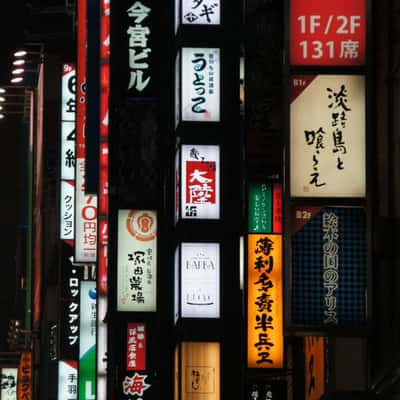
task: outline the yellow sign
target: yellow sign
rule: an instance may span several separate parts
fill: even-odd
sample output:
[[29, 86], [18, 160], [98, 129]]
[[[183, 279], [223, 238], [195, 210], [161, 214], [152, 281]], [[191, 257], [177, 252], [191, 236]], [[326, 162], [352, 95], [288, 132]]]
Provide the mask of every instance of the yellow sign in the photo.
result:
[[247, 299], [248, 321], [247, 330], [248, 334], [247, 345], [247, 360], [249, 368], [283, 368], [284, 360], [283, 315], [283, 292], [282, 281], [283, 277], [282, 262], [282, 234], [249, 234], [248, 239], [248, 275], [247, 282], [248, 294]]
[[220, 400], [220, 344], [215, 342], [183, 342], [181, 346], [181, 375], [182, 379], [181, 386], [181, 400]]
[[21, 354], [18, 375], [18, 385], [17, 383], [18, 400], [32, 400], [32, 352], [22, 352]]
[[304, 338], [305, 371], [305, 400], [319, 400], [325, 392], [325, 352], [324, 337], [308, 336]]

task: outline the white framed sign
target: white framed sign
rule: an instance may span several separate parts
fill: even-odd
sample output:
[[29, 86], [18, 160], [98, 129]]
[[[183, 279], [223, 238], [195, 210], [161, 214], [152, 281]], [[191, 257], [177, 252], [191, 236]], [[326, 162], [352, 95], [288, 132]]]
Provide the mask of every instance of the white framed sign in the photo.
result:
[[117, 276], [117, 311], [153, 312], [156, 311], [156, 289], [157, 267], [157, 215], [155, 210], [124, 210], [118, 210]]
[[181, 296], [181, 312], [183, 318], [220, 318], [220, 243], [181, 243]]
[[197, 0], [181, 0], [182, 10], [182, 24], [191, 25], [219, 25], [221, 21], [221, 0], [205, 0], [201, 1]]
[[211, 122], [215, 122], [220, 121], [220, 48], [194, 48], [182, 47], [181, 90], [181, 115], [182, 121]]
[[61, 181], [60, 206], [60, 239], [65, 240], [74, 240], [74, 223], [75, 217], [74, 213], [75, 207], [75, 203], [74, 199], [75, 195], [75, 189], [73, 181]]
[[220, 147], [217, 145], [181, 145], [181, 215], [183, 219], [220, 219]]
[[365, 80], [363, 75], [301, 75], [291, 77], [290, 134], [290, 191], [292, 197], [364, 197], [366, 190], [365, 178], [366, 172]]
[[66, 400], [64, 399], [72, 400], [76, 400], [78, 395], [78, 370], [77, 361], [68, 361], [60, 360], [58, 363], [58, 400]]

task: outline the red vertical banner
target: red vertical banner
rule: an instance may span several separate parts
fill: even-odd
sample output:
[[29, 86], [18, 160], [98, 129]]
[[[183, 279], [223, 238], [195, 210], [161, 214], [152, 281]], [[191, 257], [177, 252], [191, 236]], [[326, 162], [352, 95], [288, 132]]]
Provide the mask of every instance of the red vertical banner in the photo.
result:
[[86, 108], [86, 71], [87, 15], [86, 0], [78, 0], [78, 17], [77, 40], [77, 85], [76, 94], [77, 98], [76, 139], [76, 172], [75, 201], [76, 205], [75, 220], [75, 262], [92, 263], [97, 262], [97, 234], [98, 224], [97, 195], [86, 195], [85, 184], [85, 130]]
[[273, 186], [273, 233], [282, 233], [282, 220], [283, 204], [282, 191], [282, 187], [281, 183], [274, 183]]
[[138, 371], [146, 369], [146, 328], [144, 323], [129, 323], [127, 330], [127, 371]]

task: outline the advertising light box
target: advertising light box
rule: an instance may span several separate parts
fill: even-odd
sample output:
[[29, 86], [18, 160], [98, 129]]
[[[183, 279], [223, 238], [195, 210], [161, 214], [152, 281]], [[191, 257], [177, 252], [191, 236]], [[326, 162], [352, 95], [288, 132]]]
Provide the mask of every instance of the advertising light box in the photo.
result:
[[60, 206], [60, 238], [63, 240], [74, 240], [74, 223], [75, 219], [74, 210], [75, 201], [74, 200], [75, 194], [75, 190], [73, 182], [69, 181], [61, 181]]
[[126, 371], [140, 371], [146, 369], [146, 325], [143, 323], [129, 323], [127, 329], [127, 344]]
[[331, 1], [309, 0], [305, 1], [299, 0], [290, 0], [290, 65], [338, 66], [356, 66], [365, 64], [366, 42], [366, 0]]
[[151, 210], [119, 210], [118, 215], [118, 219], [117, 286], [117, 311], [128, 311], [151, 312], [156, 311], [157, 242], [157, 216], [155, 211]]
[[291, 77], [290, 133], [290, 191], [292, 197], [365, 197], [366, 161], [365, 84], [365, 77], [360, 75], [303, 75]]
[[220, 247], [219, 243], [181, 243], [181, 316], [184, 318], [220, 318]]
[[293, 325], [300, 328], [324, 331], [327, 328], [366, 328], [367, 268], [366, 243], [366, 217], [364, 209], [353, 207], [321, 207], [297, 206], [292, 209], [291, 224], [292, 235], [291, 242], [291, 317]]
[[181, 345], [181, 361], [180, 365], [181, 381], [181, 394], [180, 398], [183, 400], [220, 400], [220, 374], [220, 344], [216, 342], [183, 342]]
[[284, 356], [283, 313], [283, 279], [282, 256], [282, 234], [249, 234], [248, 239], [248, 299], [247, 308], [248, 312], [247, 335], [247, 363], [249, 368], [283, 368]]
[[320, 400], [325, 392], [325, 338], [320, 336], [306, 336], [304, 339], [304, 360], [305, 382], [305, 400]]
[[220, 148], [216, 145], [182, 145], [181, 150], [181, 215], [183, 219], [220, 219]]
[[0, 400], [17, 400], [17, 380], [18, 368], [1, 368], [1, 395]]
[[61, 359], [58, 363], [58, 400], [66, 400], [64, 399], [73, 400], [77, 400], [77, 396], [78, 390], [77, 388], [78, 384], [77, 361], [61, 361]]
[[181, 115], [182, 121], [209, 122], [213, 122], [220, 121], [220, 49], [216, 48], [188, 48], [182, 48], [182, 62], [181, 75], [182, 79], [181, 86]]
[[193, 25], [219, 25], [221, 18], [220, 14], [221, 10], [221, 0], [205, 0], [201, 1], [185, 0], [181, 0], [182, 12], [182, 24]]

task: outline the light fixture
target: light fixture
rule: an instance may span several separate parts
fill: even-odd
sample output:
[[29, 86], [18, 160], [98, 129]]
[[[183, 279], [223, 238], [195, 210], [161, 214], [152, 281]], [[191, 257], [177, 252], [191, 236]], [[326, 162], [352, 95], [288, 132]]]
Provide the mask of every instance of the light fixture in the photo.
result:
[[23, 77], [19, 76], [17, 77], [15, 77], [11, 79], [11, 83], [16, 83], [21, 82], [23, 81]]
[[24, 65], [25, 63], [25, 59], [17, 59], [13, 61], [13, 65], [17, 66]]
[[14, 53], [14, 57], [24, 57], [27, 53], [27, 51], [25, 50], [19, 50], [15, 52]]
[[0, 88], [0, 93], [4, 93], [7, 91], [3, 88]]
[[5, 102], [6, 99], [4, 97], [0, 96], [0, 102]]
[[12, 69], [12, 74], [14, 75], [18, 75], [23, 73], [25, 71], [24, 68], [17, 68], [13, 70]]

